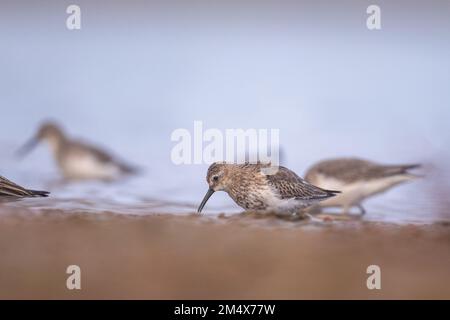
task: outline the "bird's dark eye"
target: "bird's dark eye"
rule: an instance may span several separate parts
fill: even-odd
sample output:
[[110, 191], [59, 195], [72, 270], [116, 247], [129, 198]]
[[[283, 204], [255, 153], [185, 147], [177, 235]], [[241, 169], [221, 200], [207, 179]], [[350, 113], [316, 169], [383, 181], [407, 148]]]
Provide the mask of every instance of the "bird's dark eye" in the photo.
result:
[[219, 177], [217, 176], [213, 176], [212, 180], [213, 178], [213, 181], [218, 181], [219, 179]]

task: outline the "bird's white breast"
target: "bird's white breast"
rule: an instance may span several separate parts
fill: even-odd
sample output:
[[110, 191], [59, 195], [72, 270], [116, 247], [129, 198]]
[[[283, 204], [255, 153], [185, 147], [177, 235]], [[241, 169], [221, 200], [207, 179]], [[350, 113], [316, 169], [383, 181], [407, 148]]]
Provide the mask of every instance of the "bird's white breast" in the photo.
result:
[[113, 179], [117, 177], [120, 173], [120, 169], [112, 162], [106, 163], [101, 161], [93, 155], [85, 153], [87, 154], [79, 154], [71, 156], [69, 155], [64, 158], [60, 163], [65, 176], [69, 178], [80, 179]]
[[393, 176], [367, 180], [361, 180], [350, 183], [347, 183], [334, 178], [322, 175], [317, 175], [315, 182], [316, 185], [322, 188], [341, 191], [341, 194], [326, 200], [320, 204], [324, 206], [331, 206], [352, 205], [357, 204], [366, 198], [385, 191], [399, 183], [412, 179], [412, 176], [403, 174]]

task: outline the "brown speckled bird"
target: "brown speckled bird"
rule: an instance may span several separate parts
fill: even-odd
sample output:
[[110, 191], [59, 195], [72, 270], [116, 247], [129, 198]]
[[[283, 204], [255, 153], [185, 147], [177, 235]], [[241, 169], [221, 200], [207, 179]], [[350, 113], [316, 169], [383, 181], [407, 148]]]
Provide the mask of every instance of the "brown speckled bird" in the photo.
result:
[[316, 164], [307, 171], [305, 178], [307, 181], [323, 188], [336, 188], [342, 191], [340, 195], [320, 203], [320, 207], [342, 207], [345, 214], [349, 213], [350, 209], [354, 206], [358, 207], [363, 215], [366, 212], [361, 203], [366, 198], [385, 191], [398, 184], [415, 179], [418, 177], [410, 173], [409, 170], [419, 167], [419, 164], [394, 165], [384, 165], [361, 159], [355, 158], [337, 158], [323, 161]]
[[214, 163], [209, 167], [206, 178], [209, 188], [205, 196], [198, 209], [199, 214], [214, 191], [225, 191], [240, 206], [245, 209], [254, 210], [263, 210], [281, 212], [295, 213], [299, 210], [336, 195], [340, 191], [334, 191], [322, 189], [307, 182], [302, 179], [290, 170], [284, 167], [271, 167], [270, 164], [264, 164], [260, 163], [254, 164], [247, 163], [243, 164]]
[[83, 142], [71, 139], [66, 135], [62, 128], [55, 123], [51, 122], [47, 122], [42, 124], [34, 137], [29, 141], [18, 151], [18, 155], [22, 156], [30, 151], [41, 141], [46, 141], [49, 145], [55, 159], [63, 176], [68, 180], [81, 180], [86, 179], [109, 180], [113, 180], [124, 175], [135, 173], [136, 169], [115, 158], [107, 152], [96, 146]]
[[50, 192], [44, 191], [29, 190], [20, 186], [1, 176], [0, 177], [0, 199], [13, 197], [13, 198], [36, 197], [47, 197]]

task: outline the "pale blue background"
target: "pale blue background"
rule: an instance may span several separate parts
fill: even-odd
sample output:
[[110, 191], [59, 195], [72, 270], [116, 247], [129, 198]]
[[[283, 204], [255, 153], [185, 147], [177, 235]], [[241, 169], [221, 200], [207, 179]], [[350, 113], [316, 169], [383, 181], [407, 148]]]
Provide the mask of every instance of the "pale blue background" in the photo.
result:
[[[50, 181], [58, 176], [47, 149], [42, 146], [21, 163], [10, 155], [18, 146], [31, 136], [40, 121], [49, 118], [59, 120], [72, 135], [92, 140], [113, 150], [123, 158], [146, 168], [145, 176], [111, 186], [81, 185], [52, 188], [54, 199], [67, 199], [91, 196], [93, 188], [104, 198], [126, 199], [135, 204], [141, 203], [142, 198], [161, 198], [189, 204], [183, 208], [188, 211], [196, 206], [206, 190], [206, 165], [175, 167], [170, 160], [170, 133], [177, 128], [192, 129], [194, 120], [203, 120], [205, 128], [279, 128], [286, 166], [301, 174], [316, 160], [328, 157], [354, 155], [389, 163], [425, 162], [428, 179], [398, 188], [384, 196], [370, 201], [368, 207], [381, 216], [393, 213], [406, 218], [426, 218], [432, 215], [446, 215], [445, 207], [450, 188], [448, 182], [450, 99], [450, 1], [378, 1], [382, 15], [382, 31], [370, 31], [365, 27], [366, 9], [373, 1], [293, 1], [258, 4], [253, 1], [212, 5], [205, 1], [194, 4], [183, 2], [77, 1], [82, 10], [82, 31], [68, 31], [65, 26], [66, 8], [72, 1], [2, 1], [0, 5], [0, 164], [1, 174], [34, 187], [51, 187]], [[207, 212], [223, 209], [233, 212], [239, 210], [225, 194], [216, 194], [208, 205]], [[94, 206], [100, 210], [110, 207], [98, 200]], [[434, 203], [444, 203], [444, 207], [435, 208]]]

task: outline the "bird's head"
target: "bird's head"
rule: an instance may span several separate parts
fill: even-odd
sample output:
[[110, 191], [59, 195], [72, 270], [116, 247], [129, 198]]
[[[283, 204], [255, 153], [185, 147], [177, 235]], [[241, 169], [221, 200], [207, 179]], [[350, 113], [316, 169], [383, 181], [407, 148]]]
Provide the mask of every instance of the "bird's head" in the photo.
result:
[[198, 213], [200, 213], [208, 200], [214, 192], [219, 191], [226, 191], [229, 184], [231, 182], [228, 173], [230, 169], [230, 165], [222, 162], [217, 162], [210, 165], [208, 170], [206, 180], [209, 186], [209, 188], [200, 205], [198, 209]]
[[22, 157], [29, 153], [39, 142], [44, 141], [48, 142], [53, 148], [57, 148], [58, 146], [64, 138], [64, 134], [61, 128], [57, 124], [53, 122], [47, 121], [42, 124], [35, 135], [17, 151], [17, 154]]

